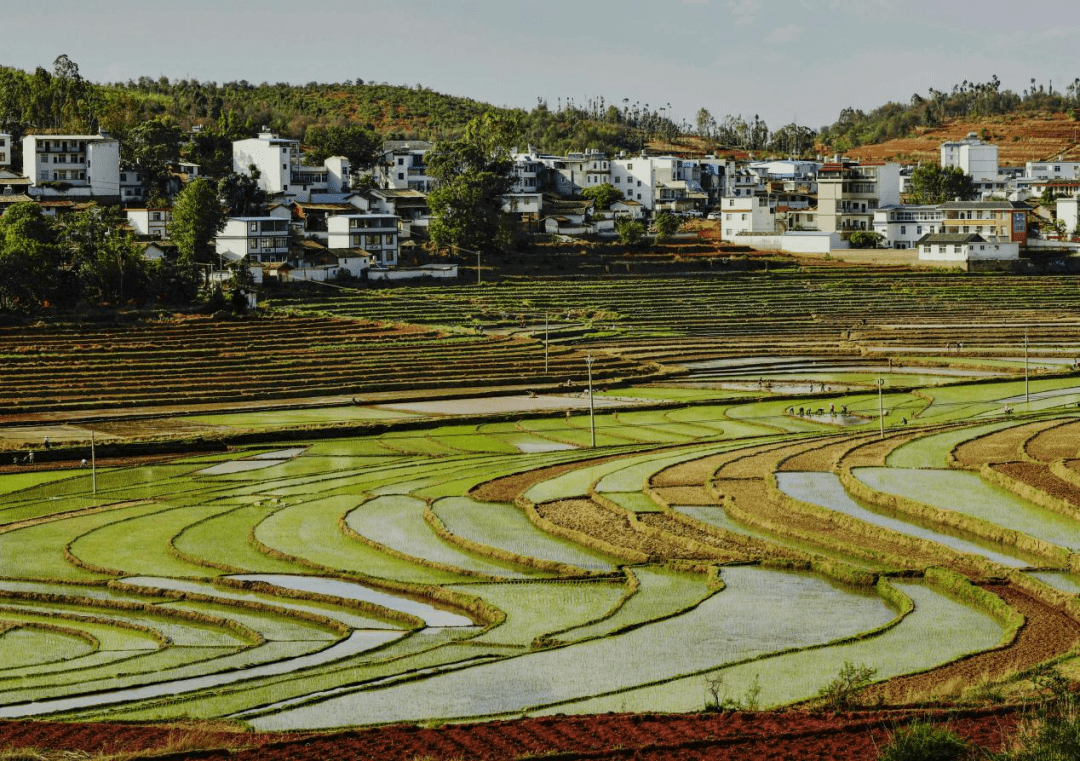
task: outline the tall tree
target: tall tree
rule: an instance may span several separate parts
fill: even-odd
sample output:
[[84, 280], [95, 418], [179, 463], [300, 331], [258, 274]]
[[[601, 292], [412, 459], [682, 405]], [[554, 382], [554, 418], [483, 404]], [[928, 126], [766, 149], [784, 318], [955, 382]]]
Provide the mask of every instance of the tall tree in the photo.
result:
[[190, 276], [195, 277], [194, 269], [197, 265], [214, 262], [214, 238], [224, 228], [227, 217], [218, 197], [217, 190], [208, 179], [198, 178], [190, 183], [179, 193], [173, 206], [171, 219], [167, 231], [171, 241], [178, 249], [181, 266], [187, 269]]
[[320, 162], [331, 156], [343, 156], [348, 159], [351, 167], [355, 169], [363, 169], [373, 167], [381, 153], [382, 137], [369, 127], [358, 125], [346, 126], [308, 127], [304, 136], [304, 142], [308, 147], [308, 155], [312, 160]]
[[220, 179], [218, 183], [217, 190], [221, 201], [227, 209], [230, 216], [248, 216], [261, 214], [267, 201], [267, 194], [258, 184], [261, 173], [253, 163], [249, 168], [249, 174], [231, 172]]
[[913, 171], [910, 187], [910, 194], [912, 202], [920, 204], [939, 204], [958, 198], [962, 200], [973, 200], [977, 195], [972, 178], [964, 173], [962, 169], [956, 166], [942, 167], [935, 164], [922, 164]]
[[491, 113], [487, 113], [470, 121], [459, 140], [437, 144], [427, 156], [427, 171], [437, 182], [427, 199], [433, 218], [429, 227], [432, 240], [438, 247], [453, 246], [472, 251], [494, 252], [508, 244], [511, 234], [508, 218], [502, 210], [503, 196], [512, 186], [510, 146], [516, 126], [511, 120]]
[[139, 168], [145, 175], [149, 198], [157, 202], [166, 197], [169, 174], [169, 165], [178, 161], [180, 156], [181, 133], [179, 128], [169, 120], [153, 119], [144, 122], [128, 130], [122, 145], [125, 164]]
[[19, 311], [36, 310], [46, 301], [51, 300], [57, 291], [62, 259], [55, 232], [48, 218], [44, 216], [38, 204], [28, 201], [14, 205], [0, 217], [0, 311]]
[[92, 302], [122, 303], [133, 298], [138, 298], [145, 294], [146, 262], [134, 245], [131, 233], [124, 229], [126, 221], [118, 207], [92, 203], [87, 209], [64, 217], [60, 225], [60, 241], [71, 257], [72, 269], [76, 276], [81, 297]]

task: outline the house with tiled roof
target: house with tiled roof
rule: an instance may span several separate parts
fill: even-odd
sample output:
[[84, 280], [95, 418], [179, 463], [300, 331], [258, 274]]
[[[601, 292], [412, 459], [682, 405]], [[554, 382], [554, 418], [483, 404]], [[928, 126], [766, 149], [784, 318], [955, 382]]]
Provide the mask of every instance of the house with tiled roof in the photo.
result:
[[987, 262], [1016, 261], [1019, 257], [1019, 243], [1007, 240], [995, 241], [988, 240], [977, 234], [935, 233], [923, 236], [916, 244], [920, 261], [926, 261], [954, 263], [966, 268], [974, 263]]

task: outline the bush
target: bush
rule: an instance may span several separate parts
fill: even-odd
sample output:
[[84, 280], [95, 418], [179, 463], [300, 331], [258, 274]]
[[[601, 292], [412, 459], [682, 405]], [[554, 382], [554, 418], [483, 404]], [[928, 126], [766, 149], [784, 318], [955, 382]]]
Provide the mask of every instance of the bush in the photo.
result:
[[921, 722], [915, 722], [910, 727], [896, 731], [880, 756], [880, 761], [951, 761], [963, 759], [969, 755], [970, 747], [966, 741], [948, 729]]
[[992, 757], [997, 761], [1064, 761], [1080, 758], [1080, 697], [1070, 690], [1067, 680], [1051, 667], [1035, 673], [1032, 680], [1045, 697], [1032, 717], [1024, 722], [1021, 727], [1016, 748]]
[[822, 708], [834, 710], [845, 710], [857, 706], [862, 693], [865, 689], [875, 678], [877, 670], [865, 665], [856, 665], [850, 662], [845, 662], [835, 679], [820, 689], [817, 696]]

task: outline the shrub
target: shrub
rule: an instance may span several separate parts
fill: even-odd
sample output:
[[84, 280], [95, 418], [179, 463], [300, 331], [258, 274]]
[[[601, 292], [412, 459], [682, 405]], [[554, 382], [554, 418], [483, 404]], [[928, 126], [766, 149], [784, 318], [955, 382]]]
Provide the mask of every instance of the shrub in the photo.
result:
[[845, 710], [857, 706], [863, 690], [875, 679], [877, 670], [865, 665], [856, 665], [850, 662], [845, 662], [835, 679], [820, 689], [817, 696], [822, 708], [834, 710]]
[[880, 761], [952, 761], [967, 758], [971, 748], [965, 740], [946, 728], [922, 722], [915, 722], [910, 727], [896, 731], [880, 755]]
[[1080, 758], [1080, 697], [1069, 689], [1068, 681], [1051, 666], [1033, 674], [1032, 680], [1045, 697], [1031, 718], [1022, 723], [1016, 748], [992, 757], [998, 761], [1063, 761]]

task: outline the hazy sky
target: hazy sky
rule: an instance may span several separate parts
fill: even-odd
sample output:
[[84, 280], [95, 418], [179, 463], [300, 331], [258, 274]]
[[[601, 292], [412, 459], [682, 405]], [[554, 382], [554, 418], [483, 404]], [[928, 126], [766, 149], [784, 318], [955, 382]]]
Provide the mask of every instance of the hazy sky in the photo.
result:
[[1004, 0], [553, 0], [265, 0], [258, 2], [223, 0], [0, 0], [0, 64], [31, 70], [67, 53], [87, 80], [102, 82], [161, 76], [209, 81], [292, 82], [360, 80], [426, 87], [499, 105], [531, 108], [541, 96], [555, 109], [558, 99], [603, 97], [607, 103], [671, 104], [673, 117], [692, 123], [703, 105], [719, 120], [726, 114], [759, 115], [774, 129], [793, 120], [816, 128], [834, 121], [844, 107], [871, 109], [889, 100], [908, 101], [913, 93], [999, 76], [1004, 87], [1020, 92], [1032, 78], [1061, 90], [1080, 73], [1080, 4], [1074, 0], [1044, 0], [1026, 5]]

